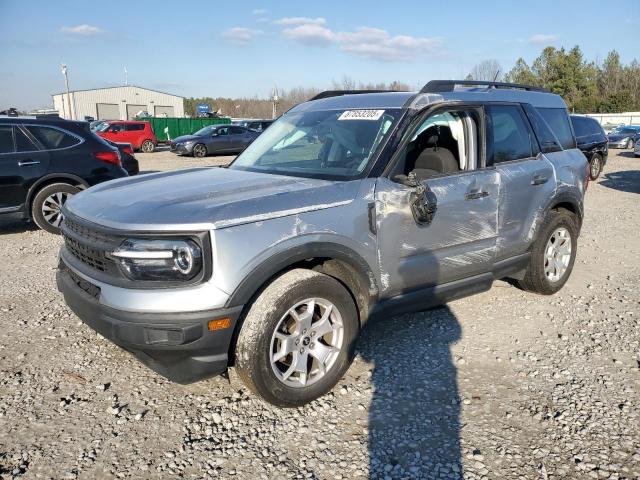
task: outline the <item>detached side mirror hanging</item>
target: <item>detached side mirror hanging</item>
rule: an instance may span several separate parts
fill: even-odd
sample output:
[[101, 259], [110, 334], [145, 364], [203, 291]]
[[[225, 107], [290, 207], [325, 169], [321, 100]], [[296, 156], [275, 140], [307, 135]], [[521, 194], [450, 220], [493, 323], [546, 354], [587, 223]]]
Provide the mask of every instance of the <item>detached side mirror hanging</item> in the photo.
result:
[[437, 197], [426, 183], [420, 182], [413, 172], [408, 176], [408, 184], [415, 189], [410, 194], [409, 201], [414, 220], [421, 225], [431, 223], [437, 210]]

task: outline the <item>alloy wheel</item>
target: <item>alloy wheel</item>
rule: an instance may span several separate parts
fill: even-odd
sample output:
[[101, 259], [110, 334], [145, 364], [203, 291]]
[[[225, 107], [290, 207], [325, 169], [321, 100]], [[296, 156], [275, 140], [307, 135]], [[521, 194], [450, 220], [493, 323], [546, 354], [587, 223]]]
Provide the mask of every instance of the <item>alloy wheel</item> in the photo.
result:
[[142, 147], [142, 151], [146, 153], [149, 153], [153, 151], [153, 144], [152, 142], [147, 140], [148, 141], [143, 142]]
[[196, 145], [194, 148], [194, 156], [198, 157], [202, 157], [206, 156], [206, 147], [203, 145]]
[[309, 386], [322, 379], [333, 366], [343, 347], [344, 339], [344, 327], [341, 315], [334, 304], [325, 299], [319, 298], [310, 298], [300, 302], [293, 306], [282, 316], [272, 336], [269, 354], [272, 369], [278, 379], [287, 386], [298, 388]]
[[601, 163], [599, 158], [596, 155], [591, 161], [590, 168], [591, 178], [593, 179], [597, 178], [600, 172], [601, 167]]
[[545, 249], [544, 264], [545, 275], [550, 282], [557, 282], [563, 277], [567, 270], [571, 261], [572, 245], [571, 235], [565, 227], [559, 227], [553, 232], [548, 241]]
[[55, 192], [47, 197], [42, 204], [41, 211], [46, 222], [58, 229], [63, 218], [61, 210], [62, 207], [66, 202], [70, 194], [65, 192]]

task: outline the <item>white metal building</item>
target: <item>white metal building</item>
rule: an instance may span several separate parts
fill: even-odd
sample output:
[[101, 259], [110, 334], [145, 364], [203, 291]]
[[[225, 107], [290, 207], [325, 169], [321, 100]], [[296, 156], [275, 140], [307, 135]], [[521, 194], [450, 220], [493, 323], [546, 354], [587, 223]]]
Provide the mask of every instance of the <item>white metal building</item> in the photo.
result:
[[84, 120], [86, 115], [95, 119], [116, 120], [127, 120], [133, 118], [139, 111], [143, 110], [156, 117], [184, 117], [184, 110], [183, 97], [130, 85], [128, 86], [111, 87], [96, 89], [71, 91], [68, 97], [66, 93], [53, 94], [54, 109], [58, 111], [60, 116], [67, 119]]

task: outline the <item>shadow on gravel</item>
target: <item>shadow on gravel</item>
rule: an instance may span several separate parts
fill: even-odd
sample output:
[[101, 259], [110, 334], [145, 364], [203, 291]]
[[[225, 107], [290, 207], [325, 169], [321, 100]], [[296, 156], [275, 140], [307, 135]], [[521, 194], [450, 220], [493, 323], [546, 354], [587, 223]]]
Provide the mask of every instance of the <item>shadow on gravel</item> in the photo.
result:
[[0, 219], [0, 235], [8, 234], [21, 233], [31, 231], [35, 231], [39, 228], [32, 222], [21, 219], [13, 218], [8, 216], [7, 218]]
[[606, 173], [603, 179], [598, 183], [601, 185], [613, 189], [625, 192], [634, 193], [640, 193], [640, 170], [630, 170], [624, 171]]
[[462, 478], [460, 438], [460, 405], [457, 382], [457, 373], [449, 347], [460, 338], [461, 328], [457, 319], [447, 306], [425, 312], [372, 321], [364, 330], [358, 349], [361, 356], [373, 365], [371, 381], [374, 389], [369, 416], [370, 478]]
[[632, 158], [636, 158], [636, 156], [633, 151], [622, 151], [624, 152], [619, 152], [617, 155], [621, 157]]

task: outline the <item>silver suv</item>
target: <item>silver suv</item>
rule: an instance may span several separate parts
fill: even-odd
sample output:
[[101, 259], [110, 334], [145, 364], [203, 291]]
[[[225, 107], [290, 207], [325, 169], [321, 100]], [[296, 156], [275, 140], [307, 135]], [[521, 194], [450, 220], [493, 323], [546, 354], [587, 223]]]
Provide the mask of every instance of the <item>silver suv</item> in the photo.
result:
[[431, 81], [419, 93], [342, 91], [325, 92], [285, 113], [227, 168], [197, 168], [146, 175], [97, 185], [73, 197], [65, 206], [58, 284], [69, 306], [85, 323], [169, 379], [186, 383], [225, 372], [231, 364], [251, 390], [277, 406], [299, 406], [324, 394], [336, 384], [351, 364], [358, 333], [370, 318], [426, 309], [450, 300], [488, 290], [496, 279], [511, 277], [525, 290], [551, 295], [565, 284], [574, 264], [588, 174], [585, 157], [578, 149], [564, 101], [558, 96], [534, 87], [491, 82]]

